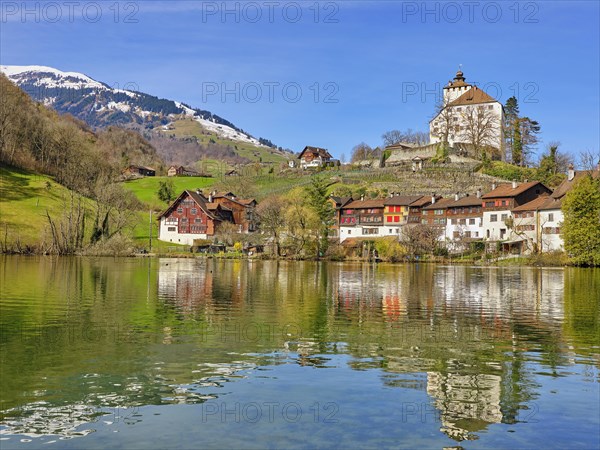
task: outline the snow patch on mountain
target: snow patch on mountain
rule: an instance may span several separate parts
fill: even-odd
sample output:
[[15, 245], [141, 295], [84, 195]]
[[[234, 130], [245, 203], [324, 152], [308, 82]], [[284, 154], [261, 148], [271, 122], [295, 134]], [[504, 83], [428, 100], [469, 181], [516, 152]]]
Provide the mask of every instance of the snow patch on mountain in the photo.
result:
[[[149, 97], [145, 94], [138, 93], [123, 89], [114, 89], [79, 72], [66, 72], [51, 67], [34, 65], [26, 66], [15, 66], [1, 65], [0, 71], [17, 85], [28, 85], [30, 90], [32, 86], [50, 89], [68, 89], [81, 90], [88, 89], [92, 91], [81, 92], [80, 97], [96, 97], [92, 107], [92, 111], [99, 112], [110, 110], [118, 110], [124, 113], [134, 114], [144, 119], [151, 115], [155, 115], [155, 112], [145, 110], [136, 104], [137, 100], [143, 101]], [[265, 147], [257, 139], [230, 126], [217, 122], [210, 112], [206, 119], [205, 115], [206, 111], [196, 110], [189, 107], [180, 102], [172, 102], [180, 112], [175, 114], [171, 113], [166, 115], [171, 121], [175, 120], [181, 115], [196, 121], [208, 131], [213, 133], [222, 138], [248, 143], [256, 146]], [[40, 89], [36, 94], [37, 100], [48, 106], [54, 105], [59, 99], [55, 97], [48, 97], [44, 95], [44, 90]], [[125, 94], [132, 100], [124, 102], [122, 95], [117, 102], [109, 94]], [[97, 96], [98, 91], [106, 92], [106, 98]]]
[[50, 76], [37, 79], [35, 84], [39, 86], [45, 86], [50, 88], [55, 87], [81, 89], [85, 88], [102, 89], [108, 89], [105, 85], [96, 81], [89, 77], [83, 74], [75, 72], [64, 72], [50, 67], [42, 66], [8, 66], [2, 65], [0, 69], [9, 79], [17, 79], [22, 78], [31, 73], [36, 75], [43, 74], [50, 74]]

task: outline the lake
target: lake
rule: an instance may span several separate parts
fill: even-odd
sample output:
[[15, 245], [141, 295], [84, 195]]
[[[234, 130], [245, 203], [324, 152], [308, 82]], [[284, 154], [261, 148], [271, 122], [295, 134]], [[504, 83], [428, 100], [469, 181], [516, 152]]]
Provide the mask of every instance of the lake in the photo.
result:
[[600, 442], [600, 269], [471, 267], [422, 264], [407, 265], [137, 258], [67, 258], [2, 256], [0, 262], [0, 448], [22, 448], [303, 448], [326, 447], [359, 448], [599, 448]]

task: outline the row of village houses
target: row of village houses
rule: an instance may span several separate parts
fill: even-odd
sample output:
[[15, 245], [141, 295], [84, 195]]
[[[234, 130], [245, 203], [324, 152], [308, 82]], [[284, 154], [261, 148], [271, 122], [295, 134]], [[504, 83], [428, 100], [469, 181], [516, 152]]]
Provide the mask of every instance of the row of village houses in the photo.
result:
[[[554, 191], [537, 181], [519, 183], [515, 182], [491, 186], [492, 190], [482, 195], [481, 190], [471, 195], [456, 195], [446, 198], [436, 195], [402, 195], [395, 193], [386, 198], [356, 200], [352, 198], [329, 197], [335, 209], [335, 218], [331, 236], [342, 242], [349, 241], [353, 242], [381, 237], [392, 236], [402, 239], [405, 227], [418, 224], [425, 224], [438, 229], [440, 241], [446, 243], [450, 251], [460, 251], [471, 242], [478, 241], [490, 243], [500, 242], [504, 250], [524, 252], [561, 250], [563, 246], [560, 229], [563, 218], [561, 206], [565, 195], [581, 177], [589, 174], [597, 178], [600, 170], [575, 172], [571, 167], [567, 177]], [[196, 239], [211, 239], [225, 221], [237, 225], [237, 230], [243, 234], [259, 230], [259, 221], [256, 212], [257, 200], [239, 198], [232, 192], [219, 193], [214, 191], [206, 195], [201, 191], [184, 191], [160, 216], [159, 240], [192, 245]]]

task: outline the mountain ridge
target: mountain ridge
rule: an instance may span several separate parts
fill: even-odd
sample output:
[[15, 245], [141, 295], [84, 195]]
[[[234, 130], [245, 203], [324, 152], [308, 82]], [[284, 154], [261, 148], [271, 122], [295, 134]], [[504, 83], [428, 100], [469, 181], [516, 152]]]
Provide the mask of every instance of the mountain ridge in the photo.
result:
[[226, 119], [209, 111], [193, 107], [183, 102], [161, 98], [136, 90], [114, 88], [85, 74], [78, 72], [67, 72], [52, 67], [34, 65], [24, 66], [1, 65], [0, 71], [35, 100], [53, 108], [62, 113], [69, 113], [95, 128], [117, 125], [145, 129], [161, 128], [166, 132], [171, 124], [180, 118], [189, 118], [198, 122], [205, 130], [225, 139], [265, 148], [274, 148], [267, 139], [256, 138]]

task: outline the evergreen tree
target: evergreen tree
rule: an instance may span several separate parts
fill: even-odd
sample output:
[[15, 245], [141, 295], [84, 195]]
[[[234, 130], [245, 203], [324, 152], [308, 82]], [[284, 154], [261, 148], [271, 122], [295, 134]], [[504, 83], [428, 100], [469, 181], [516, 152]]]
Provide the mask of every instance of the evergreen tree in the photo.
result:
[[175, 199], [175, 190], [173, 182], [169, 178], [169, 180], [159, 182], [159, 188], [157, 194], [159, 199], [164, 202], [169, 203]]
[[328, 184], [325, 179], [318, 177], [313, 177], [311, 185], [307, 189], [309, 204], [316, 214], [321, 222], [321, 225], [318, 231], [318, 240], [317, 255], [320, 256], [324, 255], [329, 245], [329, 232], [334, 219], [334, 212], [332, 204], [329, 201], [328, 189]]
[[513, 123], [512, 144], [511, 152], [512, 154], [512, 163], [515, 165], [523, 165], [523, 148], [519, 117], [517, 117]]
[[[515, 123], [519, 116], [519, 108], [517, 99], [514, 96], [507, 99], [504, 108], [505, 115], [504, 116], [505, 123], [504, 124], [505, 148], [506, 149], [511, 152], [511, 156], [514, 160], [514, 156], [512, 154], [514, 138]], [[508, 156], [505, 151], [505, 159], [508, 160]]]
[[600, 178], [594, 178], [590, 175], [585, 175], [566, 196], [562, 204], [564, 219], [561, 229], [565, 249], [573, 264], [583, 266], [600, 266]]

